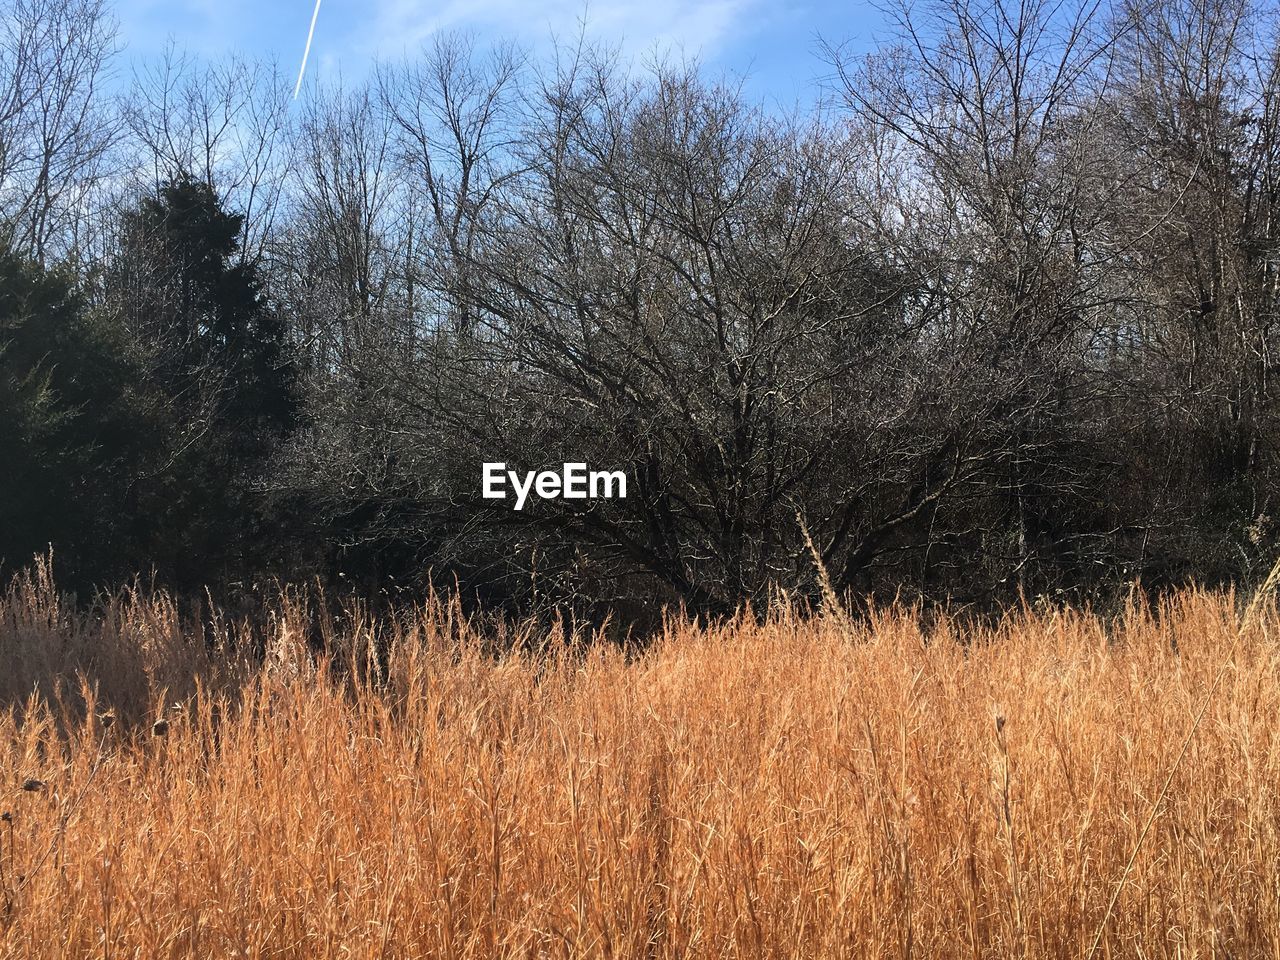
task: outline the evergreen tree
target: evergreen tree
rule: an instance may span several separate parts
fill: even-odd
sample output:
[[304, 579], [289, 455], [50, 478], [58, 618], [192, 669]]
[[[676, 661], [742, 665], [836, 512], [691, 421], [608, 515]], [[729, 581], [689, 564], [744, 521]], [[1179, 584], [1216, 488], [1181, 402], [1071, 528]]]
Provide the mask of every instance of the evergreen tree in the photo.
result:
[[241, 217], [223, 209], [213, 189], [183, 176], [170, 182], [125, 217], [120, 252], [109, 281], [111, 299], [143, 362], [151, 412], [165, 427], [153, 468], [140, 480], [129, 508], [135, 520], [135, 541], [148, 546], [140, 562], [149, 563], [180, 587], [197, 587], [241, 577], [274, 563], [264, 552], [272, 537], [270, 514], [259, 491], [269, 457], [294, 424], [298, 409], [292, 368], [287, 359], [283, 323], [264, 298], [255, 267], [238, 259]]
[[0, 450], [4, 454], [0, 475], [0, 563], [6, 570], [30, 562], [33, 555], [54, 548], [63, 585], [86, 585], [124, 573], [118, 566], [116, 500], [139, 450], [140, 421], [129, 408], [129, 384], [134, 378], [120, 346], [104, 328], [95, 324], [70, 279], [7, 252], [0, 252]]
[[118, 277], [124, 287], [129, 327], [151, 343], [151, 369], [157, 384], [189, 407], [198, 399], [224, 430], [234, 434], [243, 454], [254, 448], [250, 440], [268, 440], [290, 430], [297, 412], [291, 366], [284, 360], [284, 324], [262, 295], [260, 279], [253, 265], [237, 260], [243, 216], [225, 211], [209, 185], [182, 176], [168, 183], [126, 217]]

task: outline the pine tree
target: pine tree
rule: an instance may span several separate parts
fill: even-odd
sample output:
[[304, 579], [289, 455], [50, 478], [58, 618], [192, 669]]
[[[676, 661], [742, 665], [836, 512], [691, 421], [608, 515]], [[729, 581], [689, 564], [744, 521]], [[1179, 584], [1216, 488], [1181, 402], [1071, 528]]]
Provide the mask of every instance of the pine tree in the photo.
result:
[[266, 300], [256, 268], [238, 258], [242, 216], [224, 210], [213, 189], [183, 176], [169, 182], [124, 218], [121, 249], [110, 277], [110, 297], [147, 373], [144, 385], [154, 417], [166, 425], [153, 468], [138, 481], [130, 509], [135, 518], [135, 541], [148, 545], [140, 558], [182, 587], [197, 587], [250, 574], [263, 558], [271, 520], [260, 491], [270, 456], [295, 424], [298, 408], [293, 371], [287, 357], [284, 323]]
[[52, 548], [57, 556], [60, 581], [66, 586], [87, 585], [115, 574], [118, 511], [114, 508], [120, 481], [136, 458], [142, 425], [128, 407], [128, 386], [134, 376], [119, 345], [94, 321], [71, 279], [5, 251], [0, 253], [0, 449], [3, 453], [0, 475], [0, 567], [9, 570]]

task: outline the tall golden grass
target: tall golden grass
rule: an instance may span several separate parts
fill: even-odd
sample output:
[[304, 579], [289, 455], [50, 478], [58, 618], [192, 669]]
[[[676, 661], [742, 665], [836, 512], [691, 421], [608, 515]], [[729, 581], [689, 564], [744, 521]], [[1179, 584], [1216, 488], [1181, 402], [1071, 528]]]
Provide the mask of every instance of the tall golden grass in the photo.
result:
[[286, 601], [252, 657], [228, 624], [214, 641], [192, 635], [164, 599], [123, 598], [90, 617], [61, 607], [46, 572], [36, 571], [0, 601], [0, 690], [13, 706], [0, 722], [0, 952], [6, 957], [904, 957], [1275, 957], [1280, 951], [1280, 615], [1269, 600], [1244, 615], [1232, 596], [1192, 590], [1109, 619], [1072, 609], [1018, 610], [986, 629], [896, 609], [863, 624], [786, 612], [704, 628], [676, 620], [642, 653], [551, 632], [498, 637], [441, 601], [383, 622], [358, 614], [313, 625], [303, 603]]

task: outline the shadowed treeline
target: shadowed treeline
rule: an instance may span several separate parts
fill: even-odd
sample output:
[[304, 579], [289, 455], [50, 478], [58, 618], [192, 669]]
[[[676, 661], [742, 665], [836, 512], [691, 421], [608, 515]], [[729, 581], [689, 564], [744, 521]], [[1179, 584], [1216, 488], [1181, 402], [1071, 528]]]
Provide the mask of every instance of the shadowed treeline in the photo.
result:
[[[1141, 586], [1254, 584], [1279, 548], [1280, 50], [1275, 0], [1152, 0], [890, 3], [885, 40], [865, 59], [826, 39], [829, 82], [813, 111], [786, 115], [747, 101], [736, 84], [683, 61], [630, 66], [606, 48], [562, 43], [550, 59], [447, 34], [353, 86], [311, 86], [294, 102], [289, 79], [247, 60], [122, 60], [104, 0], [12, 0], [0, 43], [0, 267], [0, 565], [9, 572], [54, 548], [63, 585], [87, 601], [141, 573], [181, 595], [235, 603], [275, 580], [408, 600], [445, 588], [513, 613], [652, 616], [667, 603], [719, 616], [778, 593], [816, 602], [822, 565], [836, 592], [999, 608], [1022, 597], [1109, 603]], [[480, 496], [484, 462], [526, 472], [574, 462], [627, 474], [626, 500], [534, 500], [525, 511]]]

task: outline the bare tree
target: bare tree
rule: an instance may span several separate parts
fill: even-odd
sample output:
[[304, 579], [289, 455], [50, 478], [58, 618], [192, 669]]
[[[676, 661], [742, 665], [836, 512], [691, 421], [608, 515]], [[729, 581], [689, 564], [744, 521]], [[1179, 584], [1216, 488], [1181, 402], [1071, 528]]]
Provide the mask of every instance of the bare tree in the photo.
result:
[[3, 220], [4, 239], [12, 248], [42, 262], [76, 253], [85, 210], [106, 174], [102, 162], [115, 134], [114, 117], [105, 107], [101, 91], [115, 48], [115, 27], [102, 0], [13, 0], [0, 16], [0, 156], [0, 216]]
[[239, 256], [243, 262], [260, 263], [278, 221], [291, 160], [291, 121], [288, 85], [274, 66], [232, 56], [218, 63], [202, 63], [171, 45], [157, 62], [143, 65], [136, 74], [122, 113], [133, 141], [133, 164], [140, 168], [138, 189], [146, 193], [177, 177], [190, 177], [206, 184], [230, 208], [239, 211], [245, 219]]
[[1140, 421], [1176, 441], [1163, 447], [1170, 480], [1149, 506], [1147, 547], [1173, 569], [1197, 567], [1207, 576], [1235, 576], [1265, 562], [1276, 536], [1270, 517], [1275, 511], [1277, 398], [1274, 377], [1280, 317], [1280, 234], [1280, 65], [1275, 28], [1265, 29], [1269, 9], [1238, 0], [1198, 3], [1162, 0], [1123, 6], [1117, 14], [1126, 26], [1116, 71], [1119, 94], [1111, 133], [1141, 177], [1109, 205], [1115, 235], [1128, 256], [1112, 266], [1133, 292], [1135, 324], [1123, 371], [1143, 400]]
[[[923, 9], [905, 3], [891, 8], [900, 36], [893, 48], [854, 62], [837, 47], [827, 49], [838, 70], [841, 91], [855, 123], [869, 129], [901, 174], [891, 180], [885, 234], [901, 261], [920, 265], [928, 294], [922, 303], [931, 333], [960, 359], [951, 389], [984, 399], [973, 415], [991, 428], [986, 489], [1006, 499], [1008, 538], [1002, 545], [998, 535], [982, 546], [1000, 580], [1011, 575], [1019, 586], [1041, 561], [1049, 572], [1071, 556], [1113, 549], [1102, 514], [1088, 520], [1080, 514], [1108, 461], [1090, 415], [1108, 387], [1093, 359], [1123, 295], [1109, 280], [1106, 262], [1116, 254], [1100, 205], [1129, 178], [1119, 146], [1103, 135], [1105, 115], [1097, 107], [1108, 95], [1116, 35], [1100, 4], [945, 1]], [[1066, 515], [1085, 526], [1075, 531], [1057, 521]]]
[[500, 190], [517, 174], [516, 141], [520, 74], [525, 60], [512, 46], [499, 46], [481, 59], [470, 37], [443, 34], [424, 52], [423, 58], [401, 68], [383, 70], [378, 85], [384, 108], [395, 122], [395, 142], [402, 171], [414, 200], [411, 210], [423, 210], [424, 222], [415, 224], [408, 254], [411, 288], [418, 280], [417, 274], [451, 302], [454, 322], [461, 331], [469, 327], [468, 265], [476, 258], [481, 219], [496, 202]]
[[[399, 92], [397, 122], [422, 173], [442, 274], [456, 279], [440, 288], [452, 313], [468, 322], [433, 326], [409, 358], [380, 354], [377, 376], [347, 374], [345, 396], [363, 396], [379, 416], [377, 429], [337, 428], [330, 449], [360, 442], [369, 453], [363, 469], [344, 456], [348, 479], [359, 474], [421, 504], [401, 519], [426, 518], [464, 555], [458, 536], [508, 558], [507, 572], [542, 577], [570, 592], [581, 578], [642, 573], [687, 602], [720, 610], [783, 586], [817, 591], [802, 516], [842, 586], [859, 586], [898, 536], [973, 468], [952, 407], [938, 398], [929, 366], [941, 357], [918, 354], [919, 324], [901, 309], [913, 284], [849, 231], [867, 207], [849, 187], [859, 165], [858, 144], [830, 128], [775, 121], [745, 106], [735, 90], [704, 85], [693, 68], [661, 69], [652, 78], [625, 77], [602, 56], [584, 50], [516, 97], [510, 59], [479, 73], [448, 49], [437, 49], [426, 68], [430, 83]], [[485, 539], [475, 530], [479, 462], [503, 458], [530, 466], [580, 459], [627, 469], [638, 492], [622, 503], [546, 509], [521, 516], [484, 512]], [[369, 441], [370, 434], [395, 439], [395, 451]], [[912, 436], [928, 420], [928, 438]]]

